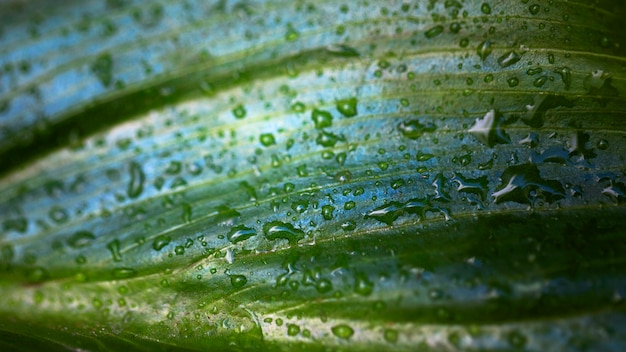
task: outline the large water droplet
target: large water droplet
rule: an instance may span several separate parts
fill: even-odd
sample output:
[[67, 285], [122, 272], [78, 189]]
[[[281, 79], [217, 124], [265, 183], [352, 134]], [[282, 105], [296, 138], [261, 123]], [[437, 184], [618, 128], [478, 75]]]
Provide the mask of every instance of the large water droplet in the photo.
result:
[[267, 222], [263, 227], [263, 231], [265, 236], [268, 240], [285, 239], [292, 245], [297, 243], [300, 239], [304, 238], [304, 232], [301, 230], [296, 228], [291, 224], [278, 221]]
[[492, 51], [491, 44], [491, 42], [487, 40], [480, 43], [477, 49], [477, 53], [483, 62], [488, 56], [489, 56]]
[[550, 202], [565, 198], [565, 192], [561, 183], [557, 180], [548, 180], [541, 178], [538, 167], [533, 164], [522, 164], [507, 167], [501, 176], [502, 183], [493, 195], [496, 204], [508, 201], [532, 205], [534, 200], [538, 198]]
[[521, 56], [514, 51], [509, 51], [503, 55], [498, 58], [498, 62], [501, 67], [505, 68], [510, 66], [520, 61], [521, 57]]
[[235, 243], [239, 243], [237, 242], [243, 241], [253, 236], [257, 235], [256, 231], [252, 228], [247, 227], [243, 225], [232, 227], [228, 234], [227, 233], [227, 238], [230, 242]]
[[510, 138], [502, 128], [502, 123], [503, 123], [501, 114], [492, 109], [481, 118], [477, 118], [473, 126], [467, 131], [477, 139], [488, 146], [492, 147], [497, 144], [506, 144], [510, 143]]

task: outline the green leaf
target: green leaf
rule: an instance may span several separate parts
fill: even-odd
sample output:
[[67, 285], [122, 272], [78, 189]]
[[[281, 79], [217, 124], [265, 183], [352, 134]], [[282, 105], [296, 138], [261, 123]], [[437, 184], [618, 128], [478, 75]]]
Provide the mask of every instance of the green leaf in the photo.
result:
[[4, 350], [291, 350], [410, 351], [420, 350], [541, 351], [623, 350], [626, 345], [625, 205], [626, 53], [621, 23], [626, 11], [621, 1], [438, 1], [392, 2], [210, 1], [136, 1], [24, 2], [13, 0], [0, 3], [0, 293], [0, 348]]

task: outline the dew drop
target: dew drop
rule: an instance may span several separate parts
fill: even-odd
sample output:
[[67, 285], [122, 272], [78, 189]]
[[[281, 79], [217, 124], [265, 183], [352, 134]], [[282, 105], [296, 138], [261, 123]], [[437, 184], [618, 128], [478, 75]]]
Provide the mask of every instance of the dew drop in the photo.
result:
[[491, 42], [487, 40], [480, 43], [477, 49], [477, 53], [483, 62], [491, 53], [492, 51], [491, 45]]
[[110, 252], [114, 261], [117, 262], [121, 261], [122, 259], [120, 251], [120, 244], [119, 240], [115, 239], [107, 244], [107, 248]]
[[233, 114], [236, 119], [242, 119], [245, 117], [247, 112], [244, 106], [242, 105], [237, 105], [232, 111]]
[[272, 145], [275, 145], [276, 143], [274, 135], [270, 133], [265, 133], [260, 135], [260, 142], [263, 146], [268, 147]]
[[325, 220], [332, 220], [334, 215], [333, 214], [335, 207], [331, 205], [324, 205], [322, 208], [322, 215]]
[[339, 338], [347, 340], [354, 334], [354, 330], [348, 325], [344, 324], [340, 324], [340, 325], [333, 326], [331, 329], [332, 333]]
[[336, 107], [339, 112], [344, 116], [350, 118], [348, 117], [353, 117], [357, 115], [358, 114], [357, 107], [357, 99], [355, 98], [349, 98], [345, 99], [339, 100], [336, 103]]
[[116, 279], [123, 279], [132, 277], [136, 275], [136, 270], [129, 268], [124, 267], [122, 268], [115, 268], [112, 273], [112, 276]]
[[437, 26], [431, 28], [425, 32], [425, 34], [426, 38], [430, 39], [442, 33], [444, 29], [445, 28], [441, 25], [437, 25]]
[[330, 112], [329, 112], [322, 110], [314, 109], [311, 114], [311, 117], [314, 123], [316, 129], [320, 129], [332, 126], [332, 122], [333, 118]]
[[78, 231], [68, 238], [67, 241], [68, 245], [73, 248], [81, 248], [86, 246], [90, 244], [92, 240], [96, 238], [94, 234], [88, 231]]
[[145, 179], [145, 175], [140, 165], [135, 162], [131, 162], [129, 168], [130, 176], [130, 180], [127, 189], [127, 193], [130, 198], [136, 198], [141, 194], [143, 190], [143, 186]]
[[240, 288], [244, 286], [247, 282], [247, 280], [246, 276], [242, 275], [228, 275], [230, 279], [231, 284], [233, 288]]
[[166, 246], [171, 242], [171, 238], [169, 236], [165, 235], [158, 235], [154, 240], [152, 245], [154, 250], [159, 251]]
[[264, 224], [263, 229], [264, 234], [267, 239], [271, 241], [278, 239], [286, 239], [292, 245], [297, 243], [300, 239], [304, 238], [304, 232], [301, 230], [296, 228], [291, 224], [278, 221], [272, 221]]
[[491, 8], [489, 4], [487, 3], [483, 3], [481, 6], [481, 12], [484, 14], [490, 14], [491, 12]]
[[355, 276], [354, 292], [360, 295], [367, 296], [371, 294], [373, 290], [374, 286], [374, 285], [368, 278], [364, 273], [356, 273]]
[[510, 66], [520, 61], [521, 57], [521, 56], [514, 51], [509, 51], [503, 55], [498, 58], [498, 64], [503, 68], [509, 67]]
[[430, 122], [423, 124], [417, 120], [410, 120], [402, 122], [398, 125], [398, 129], [404, 137], [411, 139], [416, 139], [420, 137], [425, 133], [430, 132], [434, 132], [438, 126]]
[[288, 336], [295, 336], [300, 332], [300, 328], [298, 325], [292, 324], [287, 324], [287, 332]]
[[252, 228], [247, 227], [243, 225], [232, 227], [227, 235], [227, 239], [232, 243], [237, 243], [245, 240], [253, 236], [257, 236], [257, 231]]

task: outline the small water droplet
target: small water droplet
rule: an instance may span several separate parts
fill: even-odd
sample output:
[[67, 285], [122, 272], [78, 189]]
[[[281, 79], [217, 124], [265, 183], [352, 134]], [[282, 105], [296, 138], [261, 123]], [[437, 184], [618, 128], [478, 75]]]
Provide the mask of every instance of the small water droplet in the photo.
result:
[[231, 284], [233, 288], [240, 288], [244, 286], [247, 282], [247, 280], [246, 276], [242, 275], [228, 275], [230, 279]]
[[314, 123], [316, 129], [321, 129], [332, 126], [332, 122], [333, 118], [330, 112], [322, 110], [314, 109], [311, 114], [311, 117]]
[[112, 273], [112, 276], [116, 279], [123, 279], [132, 277], [136, 275], [136, 270], [129, 268], [124, 267], [122, 268], [115, 268]]
[[165, 235], [158, 235], [154, 240], [152, 245], [154, 250], [159, 251], [166, 246], [171, 242], [171, 238], [169, 236]]
[[322, 215], [325, 220], [332, 220], [333, 218], [333, 213], [335, 209], [335, 207], [331, 205], [324, 205], [322, 208]]
[[127, 191], [128, 197], [132, 198], [136, 198], [142, 193], [143, 189], [143, 185], [145, 181], [145, 175], [140, 165], [135, 162], [131, 162], [129, 168], [130, 176], [130, 180], [128, 184]]
[[315, 284], [315, 289], [320, 293], [326, 293], [332, 290], [333, 288], [332, 283], [327, 279], [319, 279]]
[[232, 111], [233, 114], [236, 119], [242, 119], [245, 117], [247, 112], [244, 106], [242, 105], [237, 105]]
[[260, 142], [263, 146], [268, 147], [272, 145], [275, 145], [276, 143], [274, 135], [270, 133], [265, 133], [260, 135]]
[[480, 43], [477, 49], [477, 53], [483, 62], [491, 53], [492, 51], [491, 45], [491, 42], [487, 40]]
[[398, 129], [404, 137], [412, 139], [416, 139], [420, 137], [425, 133], [430, 132], [434, 132], [437, 127], [434, 123], [430, 122], [423, 124], [417, 120], [410, 120], [402, 122], [398, 125]]
[[342, 135], [337, 135], [329, 132], [323, 131], [321, 131], [316, 139], [316, 144], [320, 145], [324, 147], [333, 147], [340, 141], [345, 141], [345, 137]]
[[489, 4], [487, 3], [483, 3], [481, 6], [481, 12], [484, 14], [490, 14], [491, 12], [491, 8]]
[[435, 26], [426, 31], [425, 34], [426, 38], [430, 39], [442, 33], [444, 29], [445, 28], [441, 25], [436, 25], [438, 26]]
[[398, 334], [397, 330], [393, 329], [385, 329], [383, 334], [385, 341], [389, 342], [390, 343], [396, 343], [398, 339]]
[[107, 244], [107, 248], [110, 252], [114, 261], [117, 262], [121, 261], [122, 259], [120, 251], [120, 244], [119, 240], [115, 239]]
[[292, 324], [287, 324], [287, 332], [288, 336], [293, 336], [297, 335], [300, 331], [300, 327], [298, 325]]
[[540, 9], [540, 5], [536, 4], [533, 4], [529, 6], [529, 12], [533, 15], [535, 15], [539, 13]]
[[355, 276], [354, 292], [360, 295], [366, 296], [371, 294], [373, 290], [374, 286], [374, 284], [370, 281], [369, 280], [366, 274], [362, 273], [356, 273]]
[[88, 231], [77, 231], [77, 232], [67, 239], [67, 244], [73, 248], [81, 248], [86, 246], [90, 244], [92, 240], [96, 238], [94, 234]]
[[357, 99], [355, 98], [349, 98], [345, 99], [339, 100], [336, 103], [336, 107], [339, 112], [344, 116], [350, 118], [348, 117], [353, 117], [357, 115], [358, 114], [357, 107]]
[[332, 333], [339, 338], [348, 340], [354, 333], [354, 330], [348, 325], [344, 324], [340, 324], [340, 325], [333, 326], [331, 329]]

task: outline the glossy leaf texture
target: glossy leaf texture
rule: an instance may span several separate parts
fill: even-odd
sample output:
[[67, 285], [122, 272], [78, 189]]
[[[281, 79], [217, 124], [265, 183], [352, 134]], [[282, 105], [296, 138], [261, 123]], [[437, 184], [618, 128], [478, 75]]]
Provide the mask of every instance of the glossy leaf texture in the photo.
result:
[[621, 1], [333, 1], [72, 1], [1, 2], [0, 68], [0, 347], [13, 350], [179, 350], [518, 351], [622, 351], [626, 346], [625, 198], [626, 54], [622, 25], [626, 7]]

